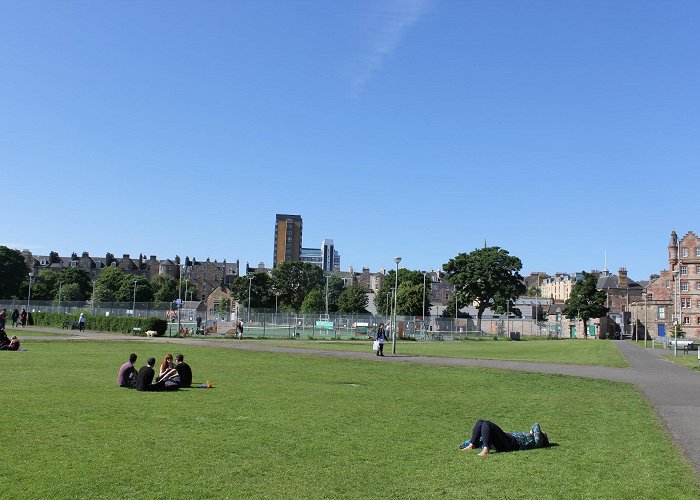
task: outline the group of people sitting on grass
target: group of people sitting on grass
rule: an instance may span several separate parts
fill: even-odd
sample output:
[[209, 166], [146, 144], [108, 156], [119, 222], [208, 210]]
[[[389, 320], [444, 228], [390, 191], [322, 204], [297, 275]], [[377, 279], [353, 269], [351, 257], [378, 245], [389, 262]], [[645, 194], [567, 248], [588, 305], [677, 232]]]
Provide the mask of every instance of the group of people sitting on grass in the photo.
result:
[[17, 351], [20, 349], [20, 343], [19, 339], [15, 336], [10, 337], [9, 339], [4, 329], [0, 329], [0, 350]]
[[152, 357], [148, 359], [146, 364], [137, 371], [134, 365], [137, 359], [137, 355], [133, 353], [129, 355], [129, 360], [120, 367], [117, 379], [117, 386], [127, 388], [134, 388], [140, 391], [159, 391], [174, 390], [191, 387], [192, 381], [192, 371], [189, 365], [184, 362], [184, 356], [180, 353], [176, 357], [177, 364], [173, 364], [173, 354], [167, 354], [161, 363], [157, 378], [154, 367], [156, 360]]

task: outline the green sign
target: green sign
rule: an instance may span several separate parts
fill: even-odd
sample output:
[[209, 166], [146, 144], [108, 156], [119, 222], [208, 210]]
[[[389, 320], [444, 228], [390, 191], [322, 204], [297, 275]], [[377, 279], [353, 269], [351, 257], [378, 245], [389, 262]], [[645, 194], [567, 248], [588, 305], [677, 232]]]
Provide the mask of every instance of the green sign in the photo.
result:
[[334, 321], [320, 320], [315, 322], [316, 329], [317, 328], [321, 330], [326, 330], [333, 331], [334, 329]]

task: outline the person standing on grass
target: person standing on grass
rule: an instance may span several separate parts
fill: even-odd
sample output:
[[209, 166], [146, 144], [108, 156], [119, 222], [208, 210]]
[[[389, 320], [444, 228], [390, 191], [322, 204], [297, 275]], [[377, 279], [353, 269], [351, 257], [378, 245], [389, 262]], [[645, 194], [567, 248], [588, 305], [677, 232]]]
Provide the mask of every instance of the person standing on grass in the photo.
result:
[[129, 356], [129, 360], [120, 367], [118, 374], [117, 380], [117, 384], [119, 387], [130, 388], [135, 388], [136, 384], [137, 374], [134, 364], [137, 360], [137, 356], [134, 352]]
[[27, 322], [27, 313], [25, 309], [23, 308], [20, 314], [20, 322], [22, 327], [25, 327]]
[[384, 343], [386, 339], [386, 334], [385, 330], [384, 323], [380, 323], [380, 324], [377, 330], [377, 336], [376, 338], [379, 345], [379, 348], [376, 353], [377, 356], [384, 356], [383, 349]]
[[78, 322], [80, 332], [84, 332], [85, 330], [86, 318], [84, 314], [81, 311]]
[[11, 315], [13, 326], [13, 327], [17, 327], [19, 320], [20, 314], [18, 309], [16, 308], [15, 307]]
[[6, 321], [7, 317], [6, 308], [2, 308], [4, 309], [0, 310], [0, 330], [4, 330], [5, 328]]
[[482, 456], [486, 456], [492, 451], [504, 452], [540, 448], [549, 446], [549, 442], [547, 434], [542, 431], [539, 424], [535, 423], [529, 432], [516, 432], [506, 433], [497, 425], [491, 421], [479, 419], [476, 423], [472, 431], [471, 438], [463, 443], [460, 449], [463, 451], [468, 451], [483, 445], [482, 451], [477, 455]]

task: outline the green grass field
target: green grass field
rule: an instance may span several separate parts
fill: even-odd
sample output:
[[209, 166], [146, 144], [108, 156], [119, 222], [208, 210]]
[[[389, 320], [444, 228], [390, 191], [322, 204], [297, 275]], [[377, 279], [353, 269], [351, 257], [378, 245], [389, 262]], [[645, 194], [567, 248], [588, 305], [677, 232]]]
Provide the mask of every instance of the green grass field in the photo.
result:
[[[551, 363], [621, 367], [629, 366], [612, 342], [589, 340], [529, 340], [525, 341], [485, 340], [473, 341], [432, 342], [421, 342], [401, 341], [397, 342], [397, 353], [409, 355], [523, 361]], [[370, 352], [372, 348], [372, 341], [334, 341], [300, 340], [257, 340], [262, 344], [267, 345], [317, 349], [356, 351]], [[391, 352], [391, 342], [385, 345], [385, 353]]]
[[[139, 367], [149, 355], [161, 359], [166, 352], [178, 352], [175, 345], [92, 341], [56, 342], [26, 340], [27, 352], [0, 352], [4, 383], [0, 385], [3, 419], [0, 435], [3, 452], [2, 498], [112, 498], [119, 497], [180, 498], [266, 497], [423, 498], [435, 497], [520, 498], [699, 498], [700, 490], [693, 471], [656, 420], [652, 410], [634, 386], [603, 381], [492, 370], [437, 367], [187, 346], [184, 352], [194, 371], [195, 382], [213, 381], [214, 389], [192, 389], [171, 393], [143, 393], [115, 387], [116, 370], [132, 350], [139, 355]], [[457, 449], [477, 418], [490, 418], [509, 430], [526, 430], [537, 420], [559, 446], [545, 449], [492, 455], [484, 459]]]
[[664, 355], [664, 358], [674, 363], [687, 368], [693, 371], [700, 371], [700, 364], [697, 355], [696, 351], [690, 351], [690, 354], [684, 354], [681, 352], [676, 356], [671, 354]]

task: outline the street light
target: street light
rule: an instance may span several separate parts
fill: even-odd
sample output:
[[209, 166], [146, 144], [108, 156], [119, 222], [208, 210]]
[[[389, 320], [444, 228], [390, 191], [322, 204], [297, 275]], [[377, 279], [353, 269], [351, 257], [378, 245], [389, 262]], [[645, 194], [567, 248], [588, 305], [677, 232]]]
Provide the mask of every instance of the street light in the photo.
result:
[[326, 279], [325, 298], [325, 312], [326, 318], [324, 319], [328, 320], [329, 310], [328, 300], [329, 286], [329, 281], [330, 275], [326, 275]]
[[422, 314], [423, 322], [423, 334], [425, 337], [425, 330], [426, 332], [425, 325], [426, 320], [425, 317], [425, 308], [426, 300], [425, 302], [426, 288], [426, 281], [427, 271], [423, 272], [424, 279], [423, 280], [423, 304], [422, 302], [423, 308]]
[[250, 318], [251, 298], [251, 291], [252, 283], [254, 276], [252, 275], [248, 277], [249, 281], [248, 300], [247, 317], [247, 321], [249, 325], [250, 323]]
[[58, 311], [60, 314], [61, 310], [61, 299], [62, 285], [63, 281], [59, 281], [59, 285], [58, 302]]
[[93, 316], [95, 312], [95, 289], [96, 279], [93, 279], [92, 292], [91, 298], [92, 310]]
[[396, 345], [397, 315], [397, 307], [398, 285], [398, 274], [399, 264], [401, 261], [401, 257], [395, 257], [394, 261], [396, 264], [395, 287], [396, 291], [394, 297], [394, 313], [392, 333], [392, 354], [396, 354]]
[[648, 293], [644, 292], [643, 294], [645, 307], [644, 326], [644, 346], [646, 349], [647, 345], [647, 331], [648, 309], [648, 305], [647, 301], [648, 297]]
[[681, 317], [679, 305], [680, 305], [680, 301], [678, 296], [680, 287], [679, 280], [680, 275], [678, 270], [673, 272], [674, 278], [674, 356], [677, 356], [677, 332], [681, 322]]
[[28, 273], [29, 283], [28, 291], [27, 306], [27, 319], [28, 317], [30, 309], [30, 308], [31, 286], [33, 274], [34, 273], [30, 272]]
[[137, 281], [135, 278], [134, 283], [133, 295], [132, 312], [132, 317], [135, 317], [135, 309], [136, 291]]

